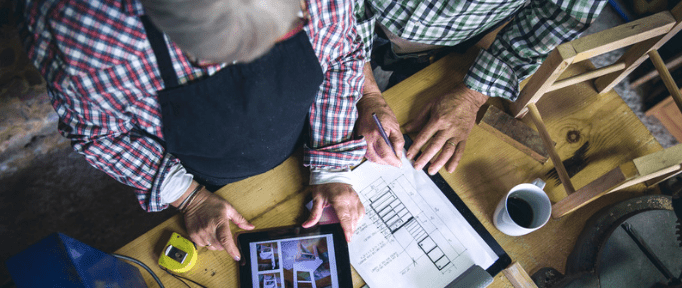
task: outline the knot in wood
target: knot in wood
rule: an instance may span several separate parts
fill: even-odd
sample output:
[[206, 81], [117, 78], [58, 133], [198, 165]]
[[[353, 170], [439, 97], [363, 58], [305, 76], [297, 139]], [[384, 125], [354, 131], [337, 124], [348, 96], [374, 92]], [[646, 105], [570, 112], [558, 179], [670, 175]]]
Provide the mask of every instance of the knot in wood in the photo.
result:
[[568, 132], [566, 138], [568, 143], [575, 143], [579, 141], [580, 141], [581, 136], [579, 131], [575, 130], [572, 130]]

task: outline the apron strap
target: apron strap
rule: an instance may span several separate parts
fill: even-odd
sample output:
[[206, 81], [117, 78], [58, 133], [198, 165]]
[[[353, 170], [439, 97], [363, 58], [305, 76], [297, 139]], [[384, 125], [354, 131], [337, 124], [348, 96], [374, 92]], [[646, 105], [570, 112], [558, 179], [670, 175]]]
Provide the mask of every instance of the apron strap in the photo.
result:
[[158, 67], [165, 85], [165, 89], [169, 89], [178, 86], [178, 79], [174, 69], [173, 68], [171, 57], [162, 32], [157, 29], [150, 20], [147, 15], [142, 15], [141, 19], [145, 28], [147, 36], [157, 60]]

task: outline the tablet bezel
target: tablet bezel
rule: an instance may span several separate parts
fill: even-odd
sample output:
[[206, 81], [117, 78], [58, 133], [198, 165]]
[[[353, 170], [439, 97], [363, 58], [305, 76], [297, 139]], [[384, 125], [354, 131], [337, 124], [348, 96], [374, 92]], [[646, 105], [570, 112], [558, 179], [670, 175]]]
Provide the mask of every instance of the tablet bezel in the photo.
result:
[[326, 235], [331, 234], [333, 239], [337, 273], [339, 287], [352, 287], [352, 280], [348, 247], [343, 230], [340, 224], [336, 223], [335, 224], [319, 225], [307, 229], [297, 226], [280, 227], [255, 231], [243, 231], [236, 236], [237, 240], [237, 244], [241, 252], [242, 258], [240, 262], [239, 273], [240, 277], [239, 280], [241, 288], [252, 288], [252, 277], [253, 273], [250, 262], [251, 262], [250, 243], [257, 242], [312, 236]]

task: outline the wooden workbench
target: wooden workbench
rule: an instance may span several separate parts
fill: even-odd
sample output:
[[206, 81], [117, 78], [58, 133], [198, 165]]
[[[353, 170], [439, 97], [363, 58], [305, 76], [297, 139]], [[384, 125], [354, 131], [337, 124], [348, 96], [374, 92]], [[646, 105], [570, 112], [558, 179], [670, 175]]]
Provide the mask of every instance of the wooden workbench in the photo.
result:
[[[454, 174], [441, 172], [443, 176], [514, 261], [518, 261], [530, 274], [541, 268], [551, 266], [563, 272], [566, 260], [587, 218], [604, 206], [641, 194], [644, 190], [644, 186], [636, 186], [624, 191], [608, 195], [560, 219], [551, 219], [546, 226], [528, 235], [520, 237], [507, 236], [496, 230], [490, 221], [497, 203], [509, 189], [519, 183], [531, 181], [536, 178], [542, 178], [548, 183], [545, 189], [554, 203], [566, 196], [558, 181], [551, 160], [543, 165], [480, 128], [475, 126], [470, 135], [462, 161]], [[567, 166], [575, 187], [579, 188], [621, 164], [627, 161], [662, 149], [651, 134], [615, 92], [597, 95], [591, 83], [585, 83], [558, 90], [546, 96], [537, 104], [562, 159], [574, 158]], [[310, 198], [310, 193], [304, 189], [309, 176], [301, 161], [303, 155], [299, 152], [271, 171], [227, 186], [216, 192], [232, 204], [247, 219], [259, 229], [288, 225], [300, 225], [309, 215], [304, 205]], [[430, 99], [452, 88], [462, 80], [478, 51], [473, 48], [464, 55], [454, 54], [444, 58], [383, 94], [402, 125], [416, 115], [420, 108]], [[156, 263], [163, 246], [174, 230], [186, 236], [182, 216], [178, 214], [117, 251], [121, 254], [137, 258], [152, 267], [166, 287], [187, 287], [163, 272]], [[238, 267], [226, 252], [215, 252], [200, 247], [198, 265], [183, 275], [209, 287], [238, 287]], [[511, 287], [509, 281], [500, 272], [491, 287]], [[590, 63], [572, 65], [572, 73], [594, 68]], [[365, 282], [354, 272], [354, 287], [361, 287]], [[157, 286], [146, 272], [142, 272], [150, 288]]]

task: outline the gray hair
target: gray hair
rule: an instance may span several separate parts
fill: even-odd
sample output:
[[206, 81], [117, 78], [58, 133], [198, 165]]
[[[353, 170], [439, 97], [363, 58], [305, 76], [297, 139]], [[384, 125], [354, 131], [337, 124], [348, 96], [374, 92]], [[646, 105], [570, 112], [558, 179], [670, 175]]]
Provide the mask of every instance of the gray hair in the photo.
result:
[[165, 33], [185, 52], [201, 60], [207, 60], [215, 62], [248, 62], [260, 56], [271, 49], [276, 40], [290, 30], [301, 8], [299, 0], [142, 0], [146, 13], [157, 27]]

